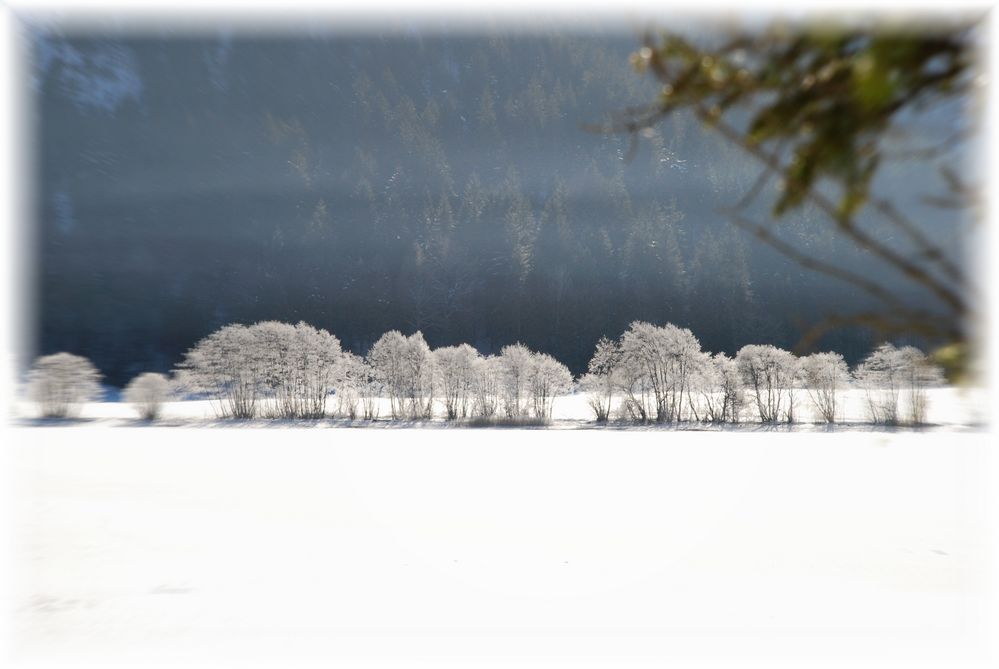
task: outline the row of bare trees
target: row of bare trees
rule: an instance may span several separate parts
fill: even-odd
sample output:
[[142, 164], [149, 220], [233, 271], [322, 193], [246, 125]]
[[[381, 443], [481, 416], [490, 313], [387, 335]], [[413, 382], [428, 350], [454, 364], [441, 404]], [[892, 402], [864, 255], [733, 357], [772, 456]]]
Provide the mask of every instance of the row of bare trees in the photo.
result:
[[386, 398], [392, 419], [431, 419], [439, 405], [448, 420], [469, 418], [522, 420], [532, 418], [544, 421], [551, 418], [554, 399], [572, 390], [572, 375], [566, 367], [547, 354], [534, 352], [519, 343], [503, 348], [499, 356], [483, 356], [468, 344], [431, 349], [420, 331], [407, 336], [394, 330], [381, 335], [364, 358], [342, 350], [336, 336], [308, 325], [264, 322], [248, 326], [229, 324], [197, 343], [187, 354], [179, 369], [178, 382], [189, 391], [202, 393], [216, 401], [219, 415], [246, 418], [262, 415], [291, 418], [318, 418], [327, 414], [327, 398], [335, 397], [334, 414], [348, 418], [376, 419], [381, 411], [379, 398]]
[[[484, 356], [467, 344], [431, 349], [419, 331], [408, 336], [394, 330], [381, 335], [364, 358], [343, 350], [337, 336], [302, 322], [295, 325], [268, 320], [250, 325], [229, 324], [207, 336], [188, 351], [172, 379], [157, 373], [140, 374], [126, 387], [124, 396], [144, 419], [156, 419], [164, 402], [178, 391], [208, 397], [220, 417], [318, 418], [330, 415], [371, 420], [379, 417], [384, 401], [392, 419], [431, 419], [436, 411], [448, 420], [546, 421], [552, 418], [555, 399], [574, 391], [572, 373], [551, 355], [532, 351], [520, 343], [504, 347], [498, 355]], [[842, 419], [842, 392], [852, 386], [862, 388], [868, 419], [877, 424], [924, 423], [927, 413], [927, 388], [944, 382], [940, 372], [919, 349], [882, 344], [851, 372], [841, 355], [829, 351], [800, 357], [771, 345], [746, 345], [733, 357], [705, 352], [691, 331], [677, 326], [634, 322], [617, 340], [601, 339], [579, 384], [598, 422], [606, 422], [613, 416], [627, 421], [669, 423], [688, 421], [722, 423], [756, 420], [764, 423], [795, 422], [806, 398], [820, 419], [831, 424]], [[31, 394], [46, 417], [68, 416], [99, 393], [99, 373], [88, 360], [65, 352], [39, 358], [29, 376]]]
[[692, 331], [669, 324], [660, 326], [634, 321], [618, 340], [601, 339], [580, 384], [599, 423], [610, 419], [616, 403], [619, 418], [642, 422], [673, 423], [683, 421], [712, 422], [736, 422], [755, 413], [754, 418], [764, 423], [796, 422], [803, 397], [809, 400], [817, 415], [828, 424], [842, 420], [842, 392], [852, 385], [863, 388], [867, 417], [877, 424], [924, 423], [927, 414], [926, 388], [943, 383], [942, 374], [919, 349], [909, 346], [898, 348], [886, 343], [878, 347], [851, 373], [841, 354], [830, 352], [816, 353], [800, 358], [788, 351], [769, 345], [746, 345], [733, 357], [703, 351]]

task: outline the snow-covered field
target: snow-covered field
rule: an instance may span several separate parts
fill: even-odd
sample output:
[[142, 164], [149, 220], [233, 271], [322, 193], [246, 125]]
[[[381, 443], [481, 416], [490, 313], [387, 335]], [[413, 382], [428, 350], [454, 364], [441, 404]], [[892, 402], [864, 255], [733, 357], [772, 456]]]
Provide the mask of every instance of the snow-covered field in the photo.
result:
[[[91, 420], [68, 426], [16, 423], [6, 431], [13, 517], [14, 649], [22, 666], [145, 666], [159, 663], [212, 666], [610, 666], [995, 666], [988, 663], [994, 561], [989, 544], [994, 469], [988, 433], [978, 430], [816, 432], [627, 430], [330, 430], [286, 424], [288, 429], [235, 429], [133, 426], [126, 406], [110, 403], [86, 407]], [[167, 425], [199, 425], [193, 402], [168, 406]], [[555, 404], [560, 418], [573, 423], [572, 398]], [[933, 402], [930, 419], [941, 423], [941, 404]]]
[[[927, 425], [930, 429], [980, 428], [988, 423], [987, 394], [984, 388], [944, 387], [928, 389]], [[218, 420], [217, 404], [206, 400], [170, 401], [165, 404], [159, 424], [163, 426], [260, 426], [275, 425], [285, 427], [292, 425], [327, 427], [370, 425], [370, 421], [354, 420], [297, 421], [258, 419], [251, 421]], [[134, 426], [141, 424], [133, 407], [125, 402], [93, 402], [83, 406], [77, 426]], [[554, 402], [552, 428], [595, 427], [593, 415], [584, 392], [558, 397]], [[865, 393], [858, 388], [841, 393], [840, 401], [843, 407], [842, 429], [853, 424], [869, 430], [865, 409]], [[793, 429], [804, 431], [827, 428], [815, 411], [805, 391], [799, 389], [796, 393], [800, 425]], [[413, 421], [390, 421], [390, 404], [388, 399], [380, 399], [379, 419], [373, 424], [386, 427], [402, 425], [413, 426]], [[16, 404], [16, 418], [30, 420], [38, 416], [38, 410], [33, 402], [23, 401]], [[443, 418], [443, 408], [437, 407], [438, 413], [432, 421], [419, 421], [421, 427], [443, 426], [449, 424]], [[744, 425], [740, 429], [757, 429], [752, 407], [747, 405]], [[336, 404], [331, 398], [327, 410], [332, 415]], [[688, 424], [681, 427], [704, 429], [704, 425]], [[629, 427], [625, 424], [611, 423], [612, 428]]]

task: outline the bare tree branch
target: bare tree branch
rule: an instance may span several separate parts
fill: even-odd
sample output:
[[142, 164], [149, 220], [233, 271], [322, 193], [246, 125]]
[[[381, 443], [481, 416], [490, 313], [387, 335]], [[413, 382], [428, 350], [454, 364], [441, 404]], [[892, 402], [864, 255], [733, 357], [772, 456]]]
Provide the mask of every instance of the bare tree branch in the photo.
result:
[[727, 213], [736, 226], [749, 232], [775, 250], [802, 266], [806, 268], [854, 285], [870, 295], [890, 306], [900, 308], [903, 304], [901, 300], [878, 284], [857, 274], [808, 255], [773, 234], [767, 227], [760, 224], [751, 222], [736, 211], [728, 211]]
[[[808, 198], [830, 217], [842, 233], [883, 260], [891, 266], [913, 281], [927, 288], [957, 314], [963, 316], [966, 312], [966, 306], [962, 298], [923, 269], [913, 262], [879, 242], [866, 233], [858, 229], [852, 217], [842, 215], [834, 204], [820, 193], [811, 188], [807, 194]], [[710, 127], [714, 128], [725, 137], [740, 146], [777, 176], [782, 174], [781, 165], [776, 157], [764, 151], [757, 146], [744, 141], [739, 133], [701, 105], [697, 105], [692, 107], [699, 118]]]
[[928, 261], [937, 263], [944, 272], [957, 283], [964, 284], [965, 278], [958, 268], [947, 258], [942, 249], [934, 244], [906, 217], [888, 201], [880, 199], [870, 201], [874, 208], [903, 232], [918, 246], [922, 258]]
[[802, 335], [795, 347], [795, 352], [799, 354], [812, 350], [820, 338], [832, 330], [850, 325], [865, 327], [873, 330], [883, 337], [917, 333], [933, 339], [942, 336], [954, 338], [961, 334], [951, 325], [947, 325], [939, 316], [918, 310], [904, 310], [884, 313], [874, 312], [865, 312], [849, 315], [832, 315], [813, 325]]

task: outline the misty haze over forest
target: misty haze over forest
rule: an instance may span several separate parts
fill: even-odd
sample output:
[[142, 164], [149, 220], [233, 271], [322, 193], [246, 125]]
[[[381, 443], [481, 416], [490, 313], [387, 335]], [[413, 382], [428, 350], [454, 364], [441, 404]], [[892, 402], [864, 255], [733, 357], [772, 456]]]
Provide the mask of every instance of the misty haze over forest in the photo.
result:
[[[733, 353], [745, 344], [769, 343], [791, 349], [808, 327], [833, 312], [856, 312], [872, 302], [849, 287], [802, 268], [736, 229], [718, 209], [733, 205], [755, 183], [759, 165], [682, 112], [646, 132], [630, 160], [628, 136], [595, 133], [582, 128], [624, 107], [652, 100], [657, 86], [628, 66], [640, 38], [629, 30], [453, 33], [415, 30], [380, 34], [356, 32], [264, 37], [235, 32], [194, 37], [166, 32], [141, 36], [71, 35], [39, 30], [33, 38], [37, 219], [36, 354], [67, 350], [91, 358], [110, 383], [121, 385], [141, 371], [168, 371], [195, 342], [228, 322], [305, 321], [337, 334], [345, 348], [362, 355], [386, 330], [422, 331], [433, 348], [467, 341], [486, 355], [517, 341], [558, 358], [576, 374], [584, 370], [600, 336], [616, 337], [635, 319], [691, 328], [705, 350]], [[819, 214], [805, 207], [780, 219], [784, 236], [815, 255], [867, 273], [926, 310], [936, 308], [834, 234]], [[936, 182], [917, 162], [886, 164], [876, 186], [904, 202]], [[917, 205], [907, 211], [933, 238], [960, 259], [961, 228], [952, 213]], [[856, 363], [875, 344], [870, 333], [854, 328], [832, 332], [820, 342]], [[961, 109], [943, 108], [929, 121], [942, 129], [954, 124]], [[768, 216], [772, 192], [749, 212]], [[862, 217], [872, 230], [890, 234], [884, 223]]]

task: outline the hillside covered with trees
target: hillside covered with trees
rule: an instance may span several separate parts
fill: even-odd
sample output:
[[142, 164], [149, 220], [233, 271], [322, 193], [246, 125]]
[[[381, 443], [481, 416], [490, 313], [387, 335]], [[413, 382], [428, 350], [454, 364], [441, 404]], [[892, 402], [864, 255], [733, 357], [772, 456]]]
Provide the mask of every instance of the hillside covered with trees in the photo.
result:
[[[81, 36], [41, 30], [32, 38], [36, 169], [36, 354], [69, 351], [92, 359], [111, 384], [122, 385], [141, 371], [169, 371], [196, 342], [228, 322], [304, 321], [336, 333], [345, 349], [364, 356], [384, 331], [420, 332], [433, 348], [468, 342], [485, 356], [517, 342], [563, 361], [575, 376], [585, 371], [599, 338], [617, 336], [632, 322], [671, 323], [696, 331], [705, 349], [733, 354], [746, 344], [767, 343], [791, 349], [809, 324], [832, 312], [861, 309], [871, 298], [795, 264], [731, 225], [718, 210], [739, 200], [757, 179], [757, 165], [682, 112], [643, 132], [633, 153], [627, 136], [586, 130], [612, 112], [650, 99], [657, 87], [628, 65], [639, 42], [633, 32], [454, 33], [413, 29], [382, 34], [332, 33], [278, 37], [221, 32], [197, 37], [170, 34]], [[813, 254], [847, 266], [867, 263], [805, 207], [781, 219], [783, 233]], [[876, 344], [869, 332], [849, 327], [827, 335], [820, 344], [856, 363]], [[886, 172], [886, 188], [918, 193], [923, 178], [918, 163], [900, 163]], [[928, 229], [945, 229], [944, 246], [959, 256], [960, 226], [941, 227], [944, 213], [925, 213], [917, 220]], [[874, 278], [906, 294], [900, 278], [875, 270]], [[753, 207], [764, 216], [774, 202], [772, 193]]]

